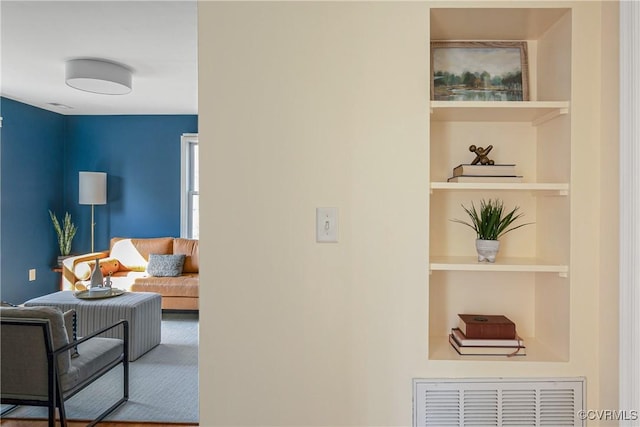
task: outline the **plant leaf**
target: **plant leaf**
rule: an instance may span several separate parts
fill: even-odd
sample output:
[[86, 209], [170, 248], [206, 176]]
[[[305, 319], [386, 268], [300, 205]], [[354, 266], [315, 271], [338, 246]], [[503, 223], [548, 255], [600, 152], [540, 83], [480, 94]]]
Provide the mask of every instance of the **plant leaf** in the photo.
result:
[[509, 228], [513, 223], [523, 216], [523, 213], [518, 213], [519, 207], [517, 206], [505, 214], [504, 204], [501, 199], [489, 200], [482, 199], [480, 202], [480, 211], [479, 214], [472, 200], [470, 208], [461, 205], [471, 220], [471, 223], [457, 219], [452, 219], [451, 221], [463, 224], [473, 229], [476, 233], [478, 239], [491, 240], [497, 240], [503, 235], [514, 230], [534, 223], [528, 223], [522, 224]]

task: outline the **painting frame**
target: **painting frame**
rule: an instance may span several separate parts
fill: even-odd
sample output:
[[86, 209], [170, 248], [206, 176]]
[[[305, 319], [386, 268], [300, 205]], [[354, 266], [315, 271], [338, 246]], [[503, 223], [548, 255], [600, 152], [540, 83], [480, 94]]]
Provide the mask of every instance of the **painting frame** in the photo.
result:
[[[469, 90], [497, 93], [506, 92], [494, 99], [478, 99], [482, 101], [501, 101], [505, 102], [522, 101], [529, 101], [529, 69], [527, 45], [527, 41], [431, 41], [430, 76], [430, 99], [437, 101], [451, 101], [452, 94], [457, 90], [463, 91], [466, 89], [461, 89], [462, 83], [455, 86], [447, 83], [438, 85], [434, 84], [436, 80], [445, 78], [444, 73], [451, 71], [446, 69], [436, 70], [435, 66], [444, 67], [444, 65], [436, 65], [436, 60], [440, 63], [447, 62], [440, 59], [446, 57], [447, 49], [456, 49], [456, 57], [464, 59], [465, 50], [469, 50], [467, 54], [469, 58], [479, 58], [487, 61], [477, 64], [478, 70], [467, 70], [476, 75], [476, 80], [480, 80], [477, 75], [481, 67], [487, 67], [498, 71], [503, 63], [496, 61], [492, 63], [492, 58], [505, 53], [509, 48], [512, 62], [518, 60], [513, 58], [513, 50], [517, 49], [519, 53], [519, 69], [514, 75], [512, 70], [503, 69], [503, 76], [508, 75], [509, 82], [506, 87], [501, 82], [499, 86], [491, 86], [492, 90], [484, 86], [480, 89], [476, 86]], [[454, 68], [463, 66], [462, 61], [455, 62], [455, 58], [451, 55], [448, 66]], [[518, 88], [517, 72], [520, 72], [520, 87]], [[501, 99], [507, 94], [515, 99]], [[519, 92], [521, 99], [517, 99]]]

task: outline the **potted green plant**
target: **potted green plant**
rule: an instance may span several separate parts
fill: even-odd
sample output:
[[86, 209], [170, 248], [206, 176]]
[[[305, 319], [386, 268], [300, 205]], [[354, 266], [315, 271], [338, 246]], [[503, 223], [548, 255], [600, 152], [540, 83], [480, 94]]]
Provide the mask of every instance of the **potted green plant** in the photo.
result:
[[470, 216], [471, 222], [464, 221], [459, 219], [453, 219], [452, 221], [471, 227], [477, 234], [476, 247], [479, 262], [494, 262], [499, 249], [499, 238], [503, 235], [511, 231], [533, 223], [528, 223], [512, 226], [514, 222], [524, 214], [518, 213], [519, 207], [517, 206], [506, 213], [503, 203], [501, 199], [489, 200], [482, 199], [480, 202], [480, 209], [478, 211], [472, 201], [470, 209], [462, 205], [466, 213]]
[[60, 254], [58, 257], [58, 266], [61, 266], [64, 259], [70, 255], [71, 251], [72, 241], [77, 231], [77, 227], [72, 223], [71, 216], [68, 212], [66, 212], [61, 226], [56, 215], [50, 210], [48, 211], [57, 235]]

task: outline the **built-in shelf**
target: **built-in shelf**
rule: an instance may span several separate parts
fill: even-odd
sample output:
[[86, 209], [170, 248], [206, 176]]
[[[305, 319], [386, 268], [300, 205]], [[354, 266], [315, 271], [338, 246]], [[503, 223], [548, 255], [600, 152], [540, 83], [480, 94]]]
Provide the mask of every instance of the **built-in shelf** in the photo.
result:
[[438, 190], [480, 190], [484, 191], [489, 190], [531, 191], [536, 192], [541, 192], [545, 195], [559, 195], [564, 196], [568, 195], [569, 189], [569, 184], [565, 183], [499, 183], [501, 182], [491, 183], [484, 182], [478, 183], [467, 183], [445, 182], [431, 182], [430, 187], [431, 191]]
[[568, 265], [549, 263], [536, 258], [528, 258], [502, 257], [494, 263], [482, 263], [477, 261], [477, 257], [469, 256], [434, 256], [430, 258], [429, 271], [464, 271], [507, 272], [525, 272], [548, 273], [556, 273], [563, 277], [567, 276], [569, 270]]
[[461, 121], [484, 122], [528, 122], [536, 126], [569, 112], [569, 101], [510, 101], [506, 102], [494, 101], [431, 101], [431, 121]]
[[[577, 117], [585, 117], [580, 109], [572, 108], [571, 90], [575, 68], [572, 46], [575, 37], [572, 7], [485, 7], [484, 3], [454, 7], [430, 7], [430, 41], [452, 41], [523, 40], [528, 44], [529, 101], [458, 101], [430, 100], [428, 151], [429, 155], [428, 188], [429, 194], [429, 274], [429, 360], [454, 369], [468, 361], [483, 363], [567, 362], [571, 345], [572, 296], [579, 292], [571, 278], [569, 262], [575, 246], [572, 223], [581, 219], [572, 209], [574, 199], [582, 197], [571, 184], [586, 168], [573, 160], [585, 158], [573, 133]], [[480, 263], [469, 245], [469, 230], [450, 224], [450, 219], [461, 213], [460, 206], [481, 198], [498, 198], [504, 200], [507, 207], [518, 206], [536, 225], [520, 232], [506, 243], [495, 263]], [[449, 345], [447, 333], [457, 322], [457, 313], [470, 312], [508, 315], [516, 322], [519, 332], [525, 334], [526, 356], [461, 356]], [[495, 147], [490, 156], [498, 163], [514, 163], [523, 177], [522, 182], [484, 182], [487, 178], [465, 182], [447, 182], [453, 166], [473, 159], [468, 151], [471, 145]]]
[[497, 361], [514, 362], [538, 362], [542, 361], [546, 362], [553, 361], [559, 362], [566, 361], [553, 352], [546, 346], [533, 337], [522, 337], [526, 348], [526, 355], [509, 357], [505, 356], [460, 356], [451, 346], [448, 340], [448, 336], [431, 336], [429, 340], [429, 356], [430, 360], [443, 360], [484, 361], [493, 362]]

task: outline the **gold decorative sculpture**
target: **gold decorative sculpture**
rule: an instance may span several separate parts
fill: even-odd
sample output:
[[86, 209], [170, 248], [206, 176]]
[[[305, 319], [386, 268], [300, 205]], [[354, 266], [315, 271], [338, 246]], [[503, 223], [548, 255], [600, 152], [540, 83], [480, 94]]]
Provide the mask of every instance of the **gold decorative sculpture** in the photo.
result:
[[471, 163], [471, 165], [475, 165], [479, 163], [482, 165], [492, 165], [496, 163], [487, 157], [487, 156], [494, 146], [490, 145], [485, 148], [481, 147], [477, 147], [474, 145], [469, 146], [469, 151], [470, 151], [476, 154], [475, 158]]

